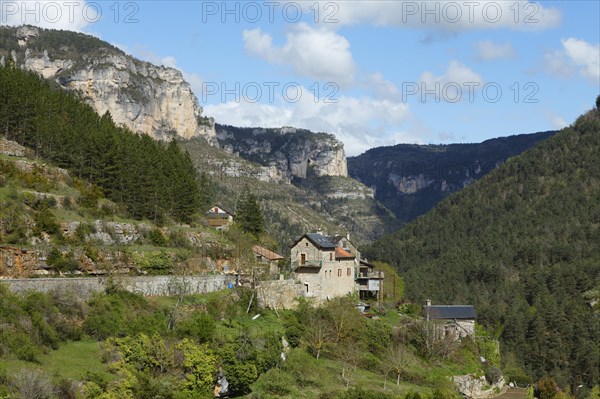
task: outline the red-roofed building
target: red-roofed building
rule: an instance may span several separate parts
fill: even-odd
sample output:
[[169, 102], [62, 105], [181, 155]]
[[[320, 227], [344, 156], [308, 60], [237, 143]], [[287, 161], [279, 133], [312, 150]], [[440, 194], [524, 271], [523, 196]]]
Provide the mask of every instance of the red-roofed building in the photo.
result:
[[313, 297], [320, 301], [355, 293], [357, 288], [355, 280], [358, 272], [360, 254], [356, 248], [351, 244], [347, 236], [328, 236], [318, 233], [305, 234], [293, 243], [291, 247], [291, 264], [294, 277], [305, 285], [304, 296]]
[[282, 264], [285, 259], [283, 256], [278, 254], [263, 247], [258, 245], [253, 245], [252, 249], [257, 261], [269, 265], [269, 271], [272, 275], [280, 272], [279, 266]]
[[209, 210], [205, 213], [208, 220], [208, 225], [215, 228], [218, 230], [226, 230], [233, 223], [234, 215], [233, 213], [226, 210], [220, 206], [216, 205]]

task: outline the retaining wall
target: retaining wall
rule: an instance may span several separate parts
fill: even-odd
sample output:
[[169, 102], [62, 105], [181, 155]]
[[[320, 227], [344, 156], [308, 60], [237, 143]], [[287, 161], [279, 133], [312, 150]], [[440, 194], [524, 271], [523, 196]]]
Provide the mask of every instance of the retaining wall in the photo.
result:
[[[195, 294], [212, 292], [227, 288], [229, 283], [233, 282], [231, 277], [223, 275], [213, 276], [119, 276], [113, 278], [113, 282], [128, 291], [138, 293], [145, 296], [170, 296]], [[10, 290], [16, 292], [37, 291], [44, 292], [69, 290], [82, 297], [90, 297], [93, 293], [104, 291], [109, 280], [105, 277], [85, 277], [83, 278], [44, 278], [22, 279], [0, 279], [0, 284], [6, 284]]]

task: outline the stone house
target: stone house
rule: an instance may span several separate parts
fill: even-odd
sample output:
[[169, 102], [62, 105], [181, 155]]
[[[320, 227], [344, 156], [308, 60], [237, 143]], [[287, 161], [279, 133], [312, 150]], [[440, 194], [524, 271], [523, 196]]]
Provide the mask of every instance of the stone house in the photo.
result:
[[218, 205], [214, 205], [210, 210], [208, 210], [205, 214], [208, 220], [208, 225], [215, 228], [218, 230], [226, 230], [233, 223], [234, 215], [233, 213], [226, 210], [222, 207]]
[[437, 326], [436, 331], [442, 337], [452, 337], [457, 340], [467, 336], [475, 337], [475, 323], [477, 316], [474, 306], [470, 305], [431, 305], [431, 301], [427, 300], [424, 310], [424, 314], [427, 321], [435, 322]]
[[344, 239], [326, 236], [319, 233], [309, 233], [302, 236], [291, 245], [291, 265], [294, 278], [304, 284], [304, 296], [315, 298], [320, 301], [342, 296], [355, 292], [355, 281], [360, 254], [354, 249], [356, 253], [352, 253], [352, 249], [348, 246], [344, 247]]
[[252, 251], [257, 261], [257, 262], [268, 265], [270, 274], [276, 274], [280, 272], [279, 266], [283, 262], [285, 258], [281, 255], [278, 254], [263, 247], [255, 244], [252, 248]]

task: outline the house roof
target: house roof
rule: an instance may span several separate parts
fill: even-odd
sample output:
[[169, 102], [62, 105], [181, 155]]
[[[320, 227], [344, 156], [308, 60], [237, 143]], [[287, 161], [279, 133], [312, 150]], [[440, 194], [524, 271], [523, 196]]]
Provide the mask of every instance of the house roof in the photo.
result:
[[214, 208], [218, 208], [223, 211], [227, 214], [231, 216], [234, 216], [234, 213], [231, 212], [219, 205], [213, 205], [209, 210], [204, 213], [207, 215], [216, 215], [218, 214], [214, 212]]
[[345, 250], [341, 248], [337, 247], [336, 249], [335, 247], [335, 255], [336, 259], [354, 259], [355, 257], [354, 255]]
[[477, 315], [474, 306], [470, 305], [434, 305], [430, 306], [424, 306], [425, 311], [430, 319], [476, 319]]
[[272, 261], [280, 260], [284, 259], [284, 257], [263, 247], [256, 245], [252, 246], [252, 251], [256, 254], [268, 259]]
[[341, 240], [346, 238], [346, 236], [336, 235], [335, 236], [331, 236], [327, 237], [333, 244], [338, 244]]
[[373, 268], [376, 266], [363, 259], [360, 260], [360, 265], [366, 266], [372, 268]]
[[298, 244], [298, 242], [302, 240], [305, 237], [313, 244], [320, 249], [334, 250], [337, 246], [329, 240], [329, 238], [319, 233], [307, 233], [302, 236], [295, 241], [291, 246], [292, 247]]

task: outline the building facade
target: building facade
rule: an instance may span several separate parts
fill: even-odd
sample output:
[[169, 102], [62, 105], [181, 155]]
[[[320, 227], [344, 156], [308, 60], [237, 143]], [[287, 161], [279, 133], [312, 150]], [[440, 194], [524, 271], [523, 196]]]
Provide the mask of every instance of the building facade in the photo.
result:
[[309, 233], [304, 235], [293, 243], [291, 247], [291, 266], [294, 277], [304, 285], [304, 296], [316, 299], [320, 301], [355, 293], [355, 284], [359, 255], [353, 253], [348, 249], [338, 245], [333, 238], [317, 233]]
[[224, 230], [228, 229], [233, 222], [234, 214], [217, 205], [216, 205], [206, 212], [205, 213], [206, 218], [207, 216], [209, 226], [216, 228], [218, 230]]
[[443, 337], [450, 337], [456, 340], [468, 336], [475, 337], [475, 323], [477, 316], [474, 306], [470, 305], [432, 305], [429, 299], [423, 308], [425, 317], [428, 322], [430, 321], [435, 323], [438, 336]]

